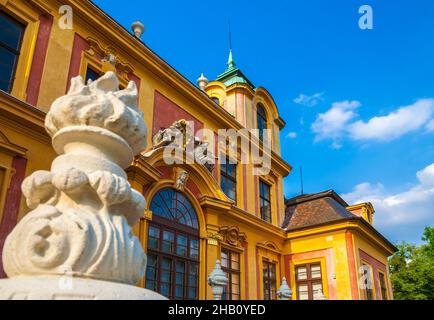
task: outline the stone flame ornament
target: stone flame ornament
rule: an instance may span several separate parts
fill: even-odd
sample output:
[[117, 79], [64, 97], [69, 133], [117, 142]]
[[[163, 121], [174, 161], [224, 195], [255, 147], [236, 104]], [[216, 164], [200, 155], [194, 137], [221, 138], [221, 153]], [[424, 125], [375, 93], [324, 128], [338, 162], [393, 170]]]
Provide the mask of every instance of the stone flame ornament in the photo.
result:
[[[145, 210], [145, 199], [140, 193], [131, 188], [124, 169], [132, 163], [134, 155], [140, 153], [146, 146], [147, 129], [137, 105], [137, 89], [134, 82], [130, 82], [125, 90], [119, 91], [119, 81], [114, 73], [110, 72], [95, 81], [84, 84], [81, 77], [73, 78], [68, 94], [55, 101], [46, 117], [45, 126], [52, 139], [54, 149], [59, 155], [52, 163], [51, 171], [38, 171], [26, 178], [21, 187], [28, 206], [33, 210], [20, 222], [6, 240], [3, 253], [4, 269], [10, 280], [0, 281], [0, 299], [27, 298], [54, 299], [58, 297], [92, 299], [161, 299], [162, 297], [149, 291], [127, 285], [136, 285], [143, 276], [146, 268], [146, 256], [138, 238], [133, 235], [131, 226], [138, 222]], [[72, 285], [66, 288], [62, 285], [65, 275], [71, 277]]]

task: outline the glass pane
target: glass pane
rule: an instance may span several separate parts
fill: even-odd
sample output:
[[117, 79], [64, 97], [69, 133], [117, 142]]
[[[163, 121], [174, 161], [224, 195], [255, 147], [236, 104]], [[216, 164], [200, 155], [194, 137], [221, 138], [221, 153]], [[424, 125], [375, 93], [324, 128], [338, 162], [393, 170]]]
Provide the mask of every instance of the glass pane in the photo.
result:
[[232, 274], [232, 283], [235, 284], [239, 285], [240, 283], [240, 276], [237, 274]]
[[188, 238], [184, 236], [179, 236], [178, 234], [177, 241], [177, 255], [182, 256], [187, 256], [188, 246], [187, 247], [188, 242]]
[[231, 269], [236, 270], [240, 270], [239, 256], [240, 255], [236, 253], [232, 253], [231, 256], [232, 261], [231, 262]]
[[236, 179], [236, 164], [229, 164], [228, 167], [228, 176], [232, 177], [232, 178]]
[[233, 282], [232, 287], [232, 294], [235, 295], [239, 295], [240, 293], [240, 288], [239, 284], [234, 284]]
[[175, 236], [174, 233], [166, 231], [163, 232], [163, 237], [162, 250], [163, 252], [172, 253], [174, 250], [174, 240]]
[[190, 257], [194, 259], [199, 259], [199, 241], [197, 240], [192, 240], [194, 239], [190, 240]]
[[170, 285], [168, 284], [161, 284], [160, 287], [160, 293], [164, 296], [168, 298], [170, 297]]
[[227, 178], [223, 176], [221, 178], [221, 187], [222, 191], [226, 194], [228, 193], [227, 184], [227, 180], [226, 180]]
[[171, 270], [172, 268], [172, 263], [171, 259], [165, 258], [163, 258], [161, 264], [161, 269], [164, 270]]
[[178, 284], [175, 288], [175, 299], [180, 300], [182, 300], [184, 297], [184, 286], [179, 286]]
[[312, 265], [311, 268], [311, 278], [315, 279], [320, 278], [321, 278], [321, 266], [319, 265]]
[[229, 268], [229, 266], [228, 253], [223, 251], [221, 253], [221, 261], [222, 267]]
[[276, 267], [273, 263], [271, 266], [270, 264], [270, 278], [271, 280], [275, 280], [276, 278]]
[[17, 56], [9, 51], [5, 49], [0, 47], [0, 89], [6, 92], [10, 92], [10, 86], [15, 68], [15, 64]]
[[232, 181], [228, 180], [228, 185], [227, 196], [232, 200], [236, 200], [236, 184]]
[[148, 259], [146, 273], [146, 288], [155, 291], [157, 291], [157, 281], [156, 283], [157, 277], [157, 258], [156, 256], [152, 254], [148, 254]]
[[308, 285], [299, 285], [298, 288], [298, 299], [301, 300], [309, 300], [309, 290]]
[[5, 45], [13, 49], [18, 50], [20, 45], [21, 40], [24, 29], [23, 25], [1, 12], [0, 13], [0, 42]]
[[171, 278], [171, 274], [170, 271], [163, 271], [162, 269], [160, 278], [161, 282], [168, 283], [170, 283]]
[[296, 270], [297, 276], [297, 280], [306, 280], [307, 278], [307, 268], [305, 267], [298, 267]]
[[149, 228], [148, 247], [152, 249], [158, 249], [159, 247], [160, 230], [157, 228], [153, 227], [149, 227]]
[[321, 298], [323, 294], [323, 288], [321, 283], [316, 283], [312, 284], [313, 299], [316, 300], [322, 299]]
[[270, 187], [266, 184], [264, 184], [264, 198], [268, 200], [270, 199]]
[[188, 299], [195, 299], [197, 298], [196, 291], [197, 293], [197, 288], [193, 287], [189, 287], [188, 290]]

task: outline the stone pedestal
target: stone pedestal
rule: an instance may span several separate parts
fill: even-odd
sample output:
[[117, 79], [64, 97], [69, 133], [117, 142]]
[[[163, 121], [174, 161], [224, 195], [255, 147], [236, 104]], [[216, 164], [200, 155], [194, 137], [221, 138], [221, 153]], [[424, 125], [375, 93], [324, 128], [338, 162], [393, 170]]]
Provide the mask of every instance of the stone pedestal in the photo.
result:
[[118, 283], [78, 278], [74, 278], [50, 276], [43, 277], [26, 277], [0, 281], [0, 300], [166, 300], [166, 298], [152, 291], [133, 286]]

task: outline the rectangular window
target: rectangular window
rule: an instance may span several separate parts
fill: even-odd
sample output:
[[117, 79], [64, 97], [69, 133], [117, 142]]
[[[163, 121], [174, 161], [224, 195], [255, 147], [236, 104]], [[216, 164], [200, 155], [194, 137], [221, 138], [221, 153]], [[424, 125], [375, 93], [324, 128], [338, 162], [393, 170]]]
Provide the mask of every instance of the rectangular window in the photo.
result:
[[222, 248], [221, 255], [222, 270], [226, 273], [229, 280], [227, 287], [224, 290], [222, 298], [224, 300], [240, 300], [240, 254], [235, 252], [230, 251]]
[[199, 240], [191, 235], [155, 224], [149, 224], [147, 254], [148, 260], [146, 272], [146, 288], [158, 292], [170, 299], [179, 300], [193, 300], [198, 299], [199, 255]]
[[268, 261], [263, 261], [263, 286], [264, 300], [276, 300], [276, 265], [272, 263], [266, 262]]
[[296, 276], [297, 298], [299, 300], [317, 300], [322, 298], [323, 294], [323, 289], [321, 268], [321, 264], [317, 263], [315, 264], [309, 264], [297, 266], [295, 270]]
[[24, 34], [25, 26], [20, 23], [19, 22], [0, 11], [0, 86], [0, 90], [10, 93], [12, 90], [13, 83], [15, 78], [15, 73], [18, 62], [22, 40]]
[[221, 164], [221, 188], [224, 193], [232, 200], [236, 201], [237, 197], [237, 191], [236, 193], [237, 185], [237, 166], [238, 165], [229, 163], [229, 159], [228, 161], [227, 159], [225, 164]]
[[266, 221], [270, 223], [272, 222], [271, 213], [271, 197], [270, 192], [271, 188], [269, 185], [262, 181], [260, 181], [260, 206], [261, 218], [265, 221]]
[[362, 264], [365, 281], [364, 284], [364, 288], [363, 288], [366, 301], [367, 300], [374, 300], [373, 289], [373, 283], [372, 279], [371, 270], [370, 266], [366, 264]]
[[388, 292], [387, 287], [385, 274], [381, 272], [379, 272], [379, 276], [380, 286], [381, 290], [382, 300], [388, 300]]

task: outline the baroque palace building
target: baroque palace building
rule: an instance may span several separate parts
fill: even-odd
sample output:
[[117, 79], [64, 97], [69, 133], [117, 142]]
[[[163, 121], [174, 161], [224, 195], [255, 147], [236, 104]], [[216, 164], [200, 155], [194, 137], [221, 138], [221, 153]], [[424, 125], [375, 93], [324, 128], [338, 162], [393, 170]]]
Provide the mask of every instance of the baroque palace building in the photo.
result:
[[[274, 299], [284, 276], [293, 292], [293, 299], [393, 299], [386, 260], [397, 249], [372, 227], [374, 210], [369, 203], [350, 206], [333, 191], [284, 200], [283, 178], [291, 173], [291, 166], [282, 159], [279, 135], [285, 124], [270, 93], [264, 88], [255, 86], [236, 66], [231, 54], [225, 71], [212, 82], [200, 77], [198, 87], [191, 83], [151, 50], [136, 36], [126, 30], [89, 0], [0, 0], [0, 251], [6, 238], [19, 220], [30, 210], [22, 196], [20, 187], [24, 177], [38, 170], [47, 170], [55, 156], [50, 139], [44, 128], [45, 115], [53, 101], [68, 91], [72, 77], [81, 76], [87, 80], [94, 80], [109, 70], [116, 73], [123, 88], [133, 80], [139, 89], [139, 104], [149, 131], [148, 147], [127, 170], [131, 185], [146, 197], [147, 209], [135, 230], [148, 256], [146, 275], [139, 285], [159, 292], [172, 299], [209, 299], [213, 296], [206, 279], [220, 259], [223, 270], [228, 274], [229, 282], [224, 299]], [[270, 141], [271, 170], [264, 176], [253, 175], [255, 165], [246, 163], [206, 165], [196, 164], [166, 164], [159, 143], [164, 142], [164, 132], [182, 124], [183, 119], [194, 124], [194, 132], [209, 128], [216, 136], [219, 129], [269, 129], [270, 135], [251, 134], [250, 142], [262, 148], [264, 138]], [[61, 27], [64, 16], [58, 12], [61, 5], [69, 5], [73, 11], [73, 29]], [[223, 152], [220, 145], [214, 144], [215, 155]], [[236, 157], [246, 156], [240, 148]], [[0, 277], [6, 277], [0, 264]]]

